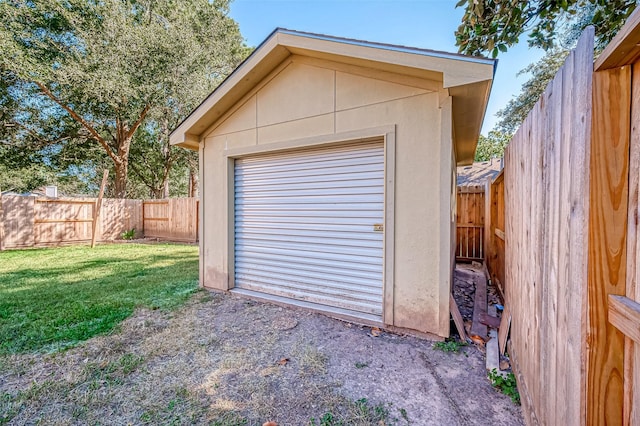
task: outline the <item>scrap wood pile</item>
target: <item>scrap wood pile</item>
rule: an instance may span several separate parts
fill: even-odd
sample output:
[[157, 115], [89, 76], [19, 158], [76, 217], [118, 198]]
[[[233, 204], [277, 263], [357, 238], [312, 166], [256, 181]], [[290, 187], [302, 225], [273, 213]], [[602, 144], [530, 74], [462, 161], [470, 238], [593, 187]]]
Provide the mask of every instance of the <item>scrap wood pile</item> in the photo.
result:
[[451, 312], [460, 338], [464, 341], [470, 340], [480, 348], [486, 350], [487, 367], [490, 371], [494, 369], [499, 372], [511, 368], [508, 359], [505, 355], [510, 316], [502, 307], [500, 298], [496, 289], [491, 283], [486, 265], [474, 262], [470, 264], [457, 263], [454, 275], [453, 293], [450, 298]]

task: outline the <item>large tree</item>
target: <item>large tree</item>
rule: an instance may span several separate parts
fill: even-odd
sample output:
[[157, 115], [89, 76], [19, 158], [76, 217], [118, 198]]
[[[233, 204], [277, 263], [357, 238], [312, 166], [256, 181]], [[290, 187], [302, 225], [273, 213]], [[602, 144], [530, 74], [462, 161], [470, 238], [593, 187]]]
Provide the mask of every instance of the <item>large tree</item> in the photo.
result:
[[495, 114], [499, 119], [495, 129], [503, 133], [512, 134], [516, 131], [527, 116], [546, 88], [549, 83], [563, 64], [570, 50], [559, 48], [555, 48], [547, 52], [538, 62], [530, 64], [518, 73], [518, 75], [527, 74], [531, 75], [528, 79], [522, 86], [519, 93], [515, 96], [500, 110]]
[[480, 135], [476, 150], [474, 161], [487, 161], [496, 158], [502, 158], [504, 154], [504, 151], [511, 138], [511, 134], [493, 130], [488, 133], [487, 136]]
[[[86, 140], [98, 146], [111, 163], [115, 176], [112, 195], [125, 198], [131, 149], [135, 134], [147, 119], [159, 117], [168, 111], [173, 118], [169, 125], [175, 125], [195, 104], [194, 98], [213, 88], [246, 54], [237, 24], [228, 15], [228, 0], [110, 0], [96, 1], [78, 0], [50, 1], [0, 0], [0, 52], [0, 72], [15, 80], [22, 109], [36, 111], [39, 121], [29, 120], [29, 114], [13, 114], [11, 125], [21, 130], [14, 139], [33, 140], [35, 135], [62, 150], [67, 142], [74, 141], [81, 147]], [[43, 133], [41, 122], [58, 122], [55, 139]]]
[[459, 0], [457, 7], [465, 6], [465, 11], [461, 24], [455, 34], [460, 52], [473, 55], [490, 54], [494, 57], [520, 41], [521, 36], [526, 33], [530, 46], [540, 47], [547, 50], [553, 47], [559, 32], [564, 31], [567, 25], [573, 25], [576, 15], [586, 16], [584, 10], [590, 18], [582, 21], [582, 26], [595, 25], [598, 46], [604, 46], [617, 32], [637, 5], [637, 0], [490, 0]]

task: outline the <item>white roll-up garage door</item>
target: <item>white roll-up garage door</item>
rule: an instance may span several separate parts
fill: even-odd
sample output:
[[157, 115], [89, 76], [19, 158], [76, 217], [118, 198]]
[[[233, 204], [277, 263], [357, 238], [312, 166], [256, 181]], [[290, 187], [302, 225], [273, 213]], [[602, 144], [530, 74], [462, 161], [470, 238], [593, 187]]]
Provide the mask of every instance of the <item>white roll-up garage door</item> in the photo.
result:
[[235, 284], [237, 288], [378, 316], [382, 316], [383, 284], [383, 234], [382, 230], [384, 205], [384, 151], [382, 142], [266, 155], [235, 160]]

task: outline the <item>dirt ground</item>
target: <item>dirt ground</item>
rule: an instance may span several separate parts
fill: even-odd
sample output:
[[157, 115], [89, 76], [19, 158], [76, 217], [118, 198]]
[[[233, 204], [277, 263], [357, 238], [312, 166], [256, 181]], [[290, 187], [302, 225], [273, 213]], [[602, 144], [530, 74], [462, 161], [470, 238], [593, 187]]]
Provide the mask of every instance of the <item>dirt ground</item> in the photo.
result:
[[285, 425], [523, 425], [520, 409], [507, 397], [494, 390], [487, 379], [482, 352], [471, 345], [458, 354], [434, 350], [433, 342], [387, 333], [373, 336], [371, 328], [354, 325], [309, 312], [257, 302], [236, 296], [215, 294], [201, 291], [183, 308], [172, 312], [139, 310], [112, 335], [95, 338], [66, 352], [48, 355], [24, 355], [0, 358], [0, 424], [173, 424], [260, 425], [269, 420]]

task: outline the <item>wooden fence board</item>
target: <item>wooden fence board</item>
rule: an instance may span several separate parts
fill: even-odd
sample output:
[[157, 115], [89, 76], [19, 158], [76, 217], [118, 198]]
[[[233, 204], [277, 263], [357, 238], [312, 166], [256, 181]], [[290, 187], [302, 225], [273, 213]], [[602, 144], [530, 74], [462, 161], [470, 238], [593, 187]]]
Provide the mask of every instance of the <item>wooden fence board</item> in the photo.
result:
[[91, 233], [94, 211], [94, 203], [93, 199], [71, 200], [59, 199], [55, 200], [34, 198], [34, 246], [46, 246], [67, 243], [77, 243], [91, 240]]
[[3, 248], [13, 248], [32, 247], [34, 244], [34, 213], [35, 199], [32, 197], [23, 197], [15, 195], [2, 196], [4, 215], [4, 232], [5, 240], [3, 244]]
[[593, 125], [590, 168], [589, 263], [588, 292], [590, 349], [588, 359], [587, 421], [591, 424], [622, 424], [623, 401], [624, 335], [607, 321], [608, 307], [608, 295], [626, 295], [626, 247], [628, 203], [628, 167], [631, 91], [631, 77], [630, 66], [595, 73], [593, 78], [594, 94]]
[[[638, 282], [640, 277], [640, 229], [638, 222], [640, 215], [640, 126], [636, 123], [640, 123], [640, 61], [633, 64], [632, 77], [631, 122], [629, 156], [629, 187], [627, 227], [628, 236], [627, 245], [626, 296], [632, 300], [640, 303], [640, 286]], [[626, 426], [640, 424], [640, 402], [634, 406], [634, 401], [640, 401], [640, 344], [633, 342], [628, 336], [625, 340], [624, 355], [624, 400], [623, 421]], [[640, 13], [636, 16], [640, 19]]]
[[104, 199], [102, 204], [99, 222], [100, 235], [102, 240], [116, 240], [121, 238], [123, 233], [135, 229], [135, 238], [143, 237], [142, 204], [142, 200], [124, 199]]
[[567, 376], [566, 389], [580, 387], [580, 407], [575, 407], [571, 414], [583, 420], [587, 418], [586, 377], [584, 366], [584, 354], [588, 353], [587, 343], [588, 333], [585, 327], [589, 308], [585, 277], [589, 273], [583, 258], [588, 257], [588, 231], [583, 224], [589, 221], [590, 202], [584, 191], [589, 185], [590, 172], [584, 165], [589, 164], [591, 152], [591, 136], [592, 130], [588, 124], [592, 119], [593, 72], [582, 72], [583, 68], [592, 70], [594, 29], [589, 28], [582, 37], [589, 37], [588, 47], [576, 49], [574, 59], [574, 74], [567, 77], [573, 79], [576, 89], [569, 93], [575, 104], [589, 106], [577, 108], [575, 114], [571, 119], [571, 140], [585, 141], [575, 146], [571, 153], [570, 172], [569, 176], [571, 188], [569, 201], [571, 205], [569, 212], [572, 219], [569, 223], [569, 245], [575, 254], [569, 260], [569, 279], [572, 284], [573, 293], [568, 292], [567, 309], [571, 316], [570, 320], [571, 328], [566, 339], [567, 362], [582, 359], [582, 371], [574, 370]]

